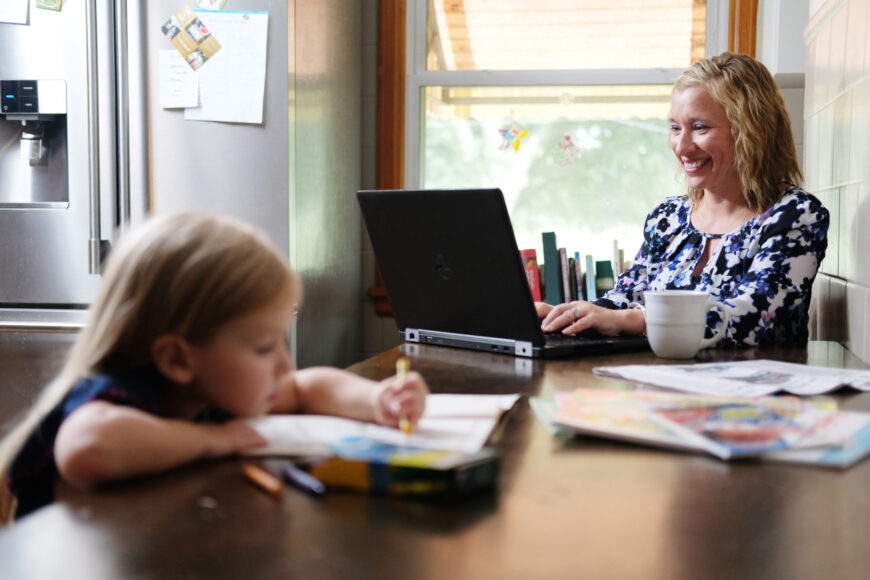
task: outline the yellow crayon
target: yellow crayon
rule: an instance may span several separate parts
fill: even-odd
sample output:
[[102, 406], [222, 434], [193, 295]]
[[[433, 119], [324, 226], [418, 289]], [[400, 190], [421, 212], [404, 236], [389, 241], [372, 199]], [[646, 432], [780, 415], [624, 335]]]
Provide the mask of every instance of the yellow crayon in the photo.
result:
[[[397, 378], [402, 379], [405, 377], [410, 369], [410, 360], [406, 357], [399, 357], [396, 361], [396, 374]], [[413, 426], [407, 417], [401, 416], [399, 422], [399, 429], [407, 435], [410, 435], [413, 429]]]

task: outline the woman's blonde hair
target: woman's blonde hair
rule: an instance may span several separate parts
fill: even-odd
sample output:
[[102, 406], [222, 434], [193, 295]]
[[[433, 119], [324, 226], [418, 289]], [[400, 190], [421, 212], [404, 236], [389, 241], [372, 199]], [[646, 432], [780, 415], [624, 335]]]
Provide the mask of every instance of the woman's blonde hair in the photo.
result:
[[[182, 213], [151, 219], [125, 236], [111, 254], [100, 288], [90, 310], [88, 322], [73, 346], [60, 374], [47, 386], [30, 412], [0, 444], [0, 474], [6, 475], [11, 462], [32, 430], [52, 408], [60, 402], [79, 379], [93, 373], [116, 373], [144, 367], [152, 363], [151, 346], [163, 334], [176, 334], [194, 343], [207, 340], [225, 323], [270, 304], [283, 295], [298, 302], [302, 290], [287, 262], [261, 233], [238, 222], [202, 213]], [[13, 501], [4, 487], [0, 502], [0, 522], [9, 522], [13, 512]]]
[[[762, 63], [746, 55], [725, 52], [719, 55], [699, 61], [684, 72], [676, 82], [673, 93], [691, 87], [701, 87], [709, 91], [714, 100], [723, 106], [730, 124], [735, 142], [735, 165], [742, 184], [744, 197], [751, 208], [760, 213], [772, 206], [780, 199], [782, 183], [801, 185], [802, 177], [792, 134], [790, 121], [783, 98], [770, 73]], [[704, 192], [689, 188], [689, 197], [697, 202]]]

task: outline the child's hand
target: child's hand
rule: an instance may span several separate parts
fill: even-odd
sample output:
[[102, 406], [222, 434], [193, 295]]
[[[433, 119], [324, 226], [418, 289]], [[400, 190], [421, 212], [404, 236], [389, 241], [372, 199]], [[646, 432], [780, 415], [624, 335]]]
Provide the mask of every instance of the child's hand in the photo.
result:
[[221, 457], [239, 453], [252, 448], [263, 446], [268, 443], [261, 435], [243, 420], [232, 420], [220, 425], [214, 425], [214, 434], [210, 442], [209, 457]]
[[394, 376], [379, 382], [373, 394], [373, 402], [375, 422], [385, 425], [398, 427], [401, 419], [407, 419], [412, 426], [418, 421], [424, 412], [426, 397], [429, 393], [429, 389], [424, 379], [418, 372], [410, 371], [404, 377]]

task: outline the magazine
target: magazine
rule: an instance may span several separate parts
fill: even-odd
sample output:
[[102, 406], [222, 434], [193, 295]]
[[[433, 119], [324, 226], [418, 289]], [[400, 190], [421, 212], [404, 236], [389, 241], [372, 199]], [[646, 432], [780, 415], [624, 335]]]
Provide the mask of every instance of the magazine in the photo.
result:
[[[549, 415], [553, 425], [582, 434], [688, 451], [706, 451], [706, 446], [653, 419], [651, 413], [658, 409], [681, 409], [706, 407], [712, 404], [756, 404], [793, 413], [811, 408], [832, 411], [836, 409], [836, 404], [830, 400], [801, 400], [794, 397], [765, 397], [758, 399], [735, 397], [728, 398], [649, 391], [627, 391], [579, 388], [572, 391], [556, 393]], [[544, 404], [534, 401], [532, 406], [541, 418], [537, 408], [544, 409]]]
[[850, 386], [861, 391], [870, 391], [870, 370], [859, 370], [821, 367], [762, 359], [745, 361], [667, 365], [630, 365], [593, 368], [595, 374], [620, 378], [630, 381], [705, 395], [759, 397], [782, 391], [801, 396], [816, 395], [830, 392], [844, 386]]
[[768, 452], [804, 447], [827, 447], [842, 444], [845, 438], [835, 431], [824, 429], [826, 425], [835, 420], [838, 412], [811, 408], [798, 409], [776, 408], [753, 402], [736, 403], [715, 403], [707, 406], [675, 409], [657, 409], [650, 415], [652, 419], [720, 458], [725, 459], [757, 455]]

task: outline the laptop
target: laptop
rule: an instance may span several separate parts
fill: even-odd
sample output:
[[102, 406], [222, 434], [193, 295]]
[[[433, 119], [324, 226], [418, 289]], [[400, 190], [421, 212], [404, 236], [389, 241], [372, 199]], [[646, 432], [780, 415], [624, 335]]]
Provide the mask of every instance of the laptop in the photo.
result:
[[599, 335], [570, 337], [557, 333], [542, 333], [502, 192], [498, 189], [465, 189], [461, 190], [414, 190], [358, 191], [357, 197], [401, 337], [405, 342], [433, 344], [499, 353], [523, 357], [550, 358], [649, 349], [646, 338], [639, 336], [604, 337]]

